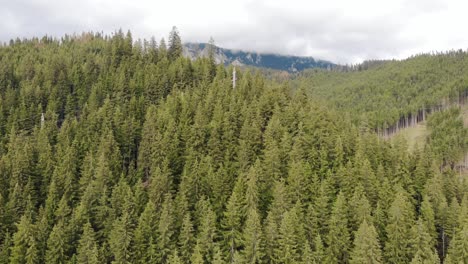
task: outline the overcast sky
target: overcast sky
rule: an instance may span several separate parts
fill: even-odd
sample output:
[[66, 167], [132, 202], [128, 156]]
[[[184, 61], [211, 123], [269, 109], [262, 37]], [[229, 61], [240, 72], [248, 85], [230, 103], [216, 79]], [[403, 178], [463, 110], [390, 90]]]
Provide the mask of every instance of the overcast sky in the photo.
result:
[[468, 48], [468, 0], [320, 0], [234, 0], [230, 1], [212, 0], [31, 0], [0, 0], [0, 41], [7, 41], [12, 38], [51, 35], [60, 37], [64, 34], [80, 33], [84, 31], [96, 31], [110, 33], [120, 28], [124, 30], [130, 29], [135, 38], [166, 37], [174, 24], [178, 28], [184, 42], [207, 42], [211, 35], [218, 46], [253, 51], [308, 56], [329, 60], [340, 63], [355, 63], [367, 59], [377, 59], [404, 58], [416, 53]]

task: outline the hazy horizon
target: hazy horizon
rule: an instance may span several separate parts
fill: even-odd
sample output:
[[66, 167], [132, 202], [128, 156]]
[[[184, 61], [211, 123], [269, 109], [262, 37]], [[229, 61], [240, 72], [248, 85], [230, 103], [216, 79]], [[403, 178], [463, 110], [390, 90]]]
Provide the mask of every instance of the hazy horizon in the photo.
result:
[[462, 33], [468, 20], [464, 13], [468, 4], [461, 0], [397, 1], [390, 2], [333, 0], [325, 2], [299, 0], [287, 1], [240, 0], [221, 4], [215, 0], [154, 2], [149, 0], [126, 1], [94, 0], [77, 1], [73, 0], [31, 0], [3, 1], [0, 13], [4, 20], [0, 27], [0, 41], [5, 42], [17, 38], [41, 37], [47, 35], [58, 37], [69, 34], [91, 31], [109, 34], [120, 28], [132, 31], [134, 39], [155, 37], [157, 39], [166, 38], [173, 25], [177, 26], [184, 42], [206, 42], [213, 36], [217, 45], [223, 48], [256, 52], [300, 56], [308, 56], [341, 64], [358, 63], [364, 60], [381, 59], [403, 59], [416, 54], [464, 49], [468, 48], [468, 35]]

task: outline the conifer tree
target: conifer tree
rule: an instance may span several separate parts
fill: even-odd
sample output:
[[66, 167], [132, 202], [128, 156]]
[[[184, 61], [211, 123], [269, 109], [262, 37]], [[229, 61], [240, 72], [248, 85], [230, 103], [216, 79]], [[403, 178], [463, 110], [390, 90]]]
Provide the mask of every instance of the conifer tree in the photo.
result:
[[99, 263], [98, 258], [98, 250], [97, 245], [95, 239], [95, 234], [93, 229], [90, 224], [91, 223], [86, 223], [83, 227], [83, 233], [79, 241], [79, 244], [77, 250], [77, 259], [78, 263], [91, 264], [95, 264]]
[[46, 253], [45, 258], [46, 263], [56, 263], [54, 264], [66, 263], [66, 257], [65, 253], [66, 249], [65, 230], [63, 221], [59, 221], [53, 228], [47, 241], [47, 249]]
[[310, 238], [315, 238], [317, 234], [324, 236], [328, 233], [328, 223], [330, 212], [330, 202], [329, 189], [330, 187], [327, 179], [320, 183], [320, 187], [318, 191], [317, 196], [313, 203], [309, 206], [308, 213], [308, 217], [307, 221], [308, 223], [307, 227]]
[[263, 244], [262, 239], [262, 228], [259, 215], [255, 208], [248, 209], [248, 211], [243, 233], [243, 240], [244, 248], [242, 252], [243, 258], [245, 263], [259, 263], [263, 256], [262, 247]]
[[28, 248], [26, 252], [26, 263], [29, 264], [40, 263], [39, 260], [39, 252], [38, 250], [36, 241], [34, 237], [30, 237], [29, 247]]
[[350, 236], [347, 225], [348, 225], [347, 216], [347, 206], [345, 200], [344, 194], [340, 193], [337, 197], [333, 207], [329, 222], [329, 227], [330, 229], [327, 238], [328, 249], [327, 250], [327, 258], [330, 263], [347, 263], [349, 260]]
[[375, 229], [371, 224], [369, 225], [365, 219], [360, 225], [355, 236], [354, 247], [350, 255], [350, 264], [367, 263], [372, 263], [376, 264], [378, 263], [382, 263], [382, 256], [380, 246], [378, 240], [377, 233]]
[[204, 262], [203, 254], [202, 253], [202, 248], [201, 250], [200, 245], [197, 240], [197, 242], [194, 248], [193, 253], [190, 260], [192, 264], [203, 264]]
[[415, 226], [413, 227], [412, 232], [414, 237], [413, 244], [413, 252], [415, 252], [412, 262], [420, 261], [422, 263], [440, 263], [440, 261], [433, 246], [431, 237], [427, 231], [427, 227], [424, 221], [420, 218], [417, 222]]
[[362, 222], [366, 219], [367, 223], [372, 223], [371, 214], [371, 207], [364, 193], [362, 185], [358, 185], [355, 189], [354, 193], [349, 203], [350, 217], [350, 226], [352, 231], [357, 231]]
[[174, 250], [173, 254], [172, 254], [167, 263], [170, 264], [181, 264], [183, 263], [181, 259], [179, 258], [177, 250]]
[[414, 220], [413, 221], [414, 216], [412, 206], [409, 202], [405, 191], [400, 188], [389, 210], [388, 217], [388, 224], [386, 227], [387, 240], [385, 244], [384, 255], [386, 262], [391, 263], [406, 263], [411, 261], [413, 253], [411, 249], [411, 239], [412, 237], [411, 230]]
[[468, 261], [468, 225], [466, 221], [458, 230], [455, 235], [451, 242], [450, 247], [449, 245], [448, 255], [450, 255], [451, 261], [454, 263], [467, 263]]
[[278, 240], [279, 247], [276, 253], [276, 258], [282, 263], [296, 263], [301, 261], [302, 255], [303, 246], [306, 242], [305, 232], [304, 231], [302, 219], [301, 207], [300, 202], [293, 207], [290, 211], [286, 212], [281, 222], [281, 225], [279, 229], [279, 242]]
[[243, 196], [245, 186], [244, 188], [243, 178], [239, 176], [231, 196], [228, 201], [226, 206], [226, 210], [224, 213], [223, 230], [224, 228], [224, 237], [226, 241], [227, 251], [229, 256], [229, 260], [232, 261], [235, 252], [242, 243], [242, 236], [241, 231], [244, 218], [244, 210], [245, 204]]
[[[211, 258], [213, 253], [214, 241], [216, 233], [216, 216], [212, 209], [211, 205], [208, 200], [203, 199], [198, 202], [199, 212], [199, 224], [197, 240], [200, 249], [200, 253], [207, 261], [211, 261]], [[193, 255], [194, 254], [199, 254], [194, 251]]]
[[123, 264], [130, 263], [131, 259], [131, 251], [130, 247], [133, 233], [132, 232], [132, 225], [131, 220], [128, 213], [124, 212], [122, 216], [115, 220], [111, 231], [109, 235], [109, 245], [114, 259], [112, 263], [119, 264]]
[[[17, 231], [13, 236], [13, 243], [10, 250], [10, 263], [16, 263], [20, 264], [22, 263], [26, 263], [26, 257], [28, 249], [30, 246], [31, 238], [34, 234], [32, 232], [33, 226], [30, 217], [25, 214], [21, 218], [17, 226]], [[3, 248], [4, 252], [7, 251]]]
[[[182, 56], [183, 48], [181, 39], [179, 35], [179, 33], [176, 27], [174, 26], [171, 31], [169, 37], [169, 42], [168, 55], [169, 59], [174, 60], [175, 60], [181, 56]], [[162, 44], [160, 44], [161, 48]]]
[[220, 249], [218, 248], [216, 251], [216, 253], [213, 259], [213, 264], [222, 264], [227, 263], [224, 260]]
[[174, 219], [173, 218], [173, 211], [172, 198], [170, 194], [167, 194], [164, 200], [159, 221], [158, 232], [158, 251], [160, 255], [160, 262], [166, 262], [170, 255], [173, 244], [172, 243], [172, 237], [174, 233], [173, 226]]
[[192, 250], [194, 242], [194, 232], [193, 225], [191, 219], [190, 213], [188, 211], [184, 217], [178, 240], [178, 246], [180, 250], [180, 256], [182, 260], [184, 263], [188, 263], [192, 254]]
[[275, 263], [280, 261], [276, 259], [276, 255], [275, 254], [279, 247], [279, 228], [277, 223], [275, 220], [274, 214], [270, 211], [265, 221], [263, 235], [264, 233], [265, 241], [264, 239], [265, 247], [264, 245], [265, 252], [264, 250], [265, 256], [265, 262], [270, 263]]
[[424, 196], [421, 205], [421, 217], [423, 222], [426, 227], [426, 230], [428, 234], [431, 238], [431, 245], [435, 245], [436, 238], [437, 234], [435, 224], [435, 219], [434, 212], [430, 203], [428, 197]]
[[0, 263], [3, 264], [8, 264], [10, 259], [10, 253], [12, 248], [13, 242], [10, 233], [7, 232], [5, 235], [4, 240], [1, 246], [0, 251]]
[[314, 245], [313, 258], [316, 264], [317, 263], [323, 263], [326, 259], [325, 253], [325, 249], [320, 235], [318, 233], [314, 240]]

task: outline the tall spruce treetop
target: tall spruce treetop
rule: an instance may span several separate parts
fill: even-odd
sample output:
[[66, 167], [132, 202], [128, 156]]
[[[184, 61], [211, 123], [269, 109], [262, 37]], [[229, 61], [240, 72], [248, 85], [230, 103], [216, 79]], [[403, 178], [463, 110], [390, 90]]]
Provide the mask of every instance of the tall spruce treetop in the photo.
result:
[[408, 263], [412, 258], [413, 253], [411, 248], [412, 242], [412, 234], [411, 230], [414, 220], [414, 211], [408, 199], [407, 193], [401, 188], [400, 188], [389, 210], [388, 217], [388, 223], [386, 227], [386, 230], [388, 238], [386, 242], [384, 255], [387, 263]]
[[181, 39], [178, 31], [176, 27], [174, 26], [171, 31], [169, 37], [169, 46], [168, 53], [169, 59], [173, 61], [182, 56], [183, 51], [183, 47]]
[[354, 245], [354, 249], [352, 250], [350, 264], [362, 264], [360, 263], [369, 264], [378, 264], [382, 263], [382, 255], [379, 243], [377, 237], [377, 233], [375, 229], [372, 224], [368, 224], [366, 219], [361, 224], [355, 236]]

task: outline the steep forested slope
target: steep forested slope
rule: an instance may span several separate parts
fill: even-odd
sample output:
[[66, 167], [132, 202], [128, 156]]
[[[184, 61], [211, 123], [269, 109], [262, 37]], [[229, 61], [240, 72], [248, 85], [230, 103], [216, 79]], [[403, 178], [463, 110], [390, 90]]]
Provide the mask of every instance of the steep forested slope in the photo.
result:
[[292, 90], [288, 85], [275, 83], [251, 72], [238, 72], [237, 86], [233, 90], [231, 69], [216, 65], [209, 59], [188, 60], [181, 56], [181, 43], [177, 32], [172, 31], [168, 45], [153, 42], [133, 43], [131, 35], [118, 32], [112, 37], [91, 34], [54, 40], [49, 38], [14, 41], [0, 50], [0, 263], [362, 263], [369, 260], [373, 263], [436, 263], [440, 258], [449, 263], [466, 262], [468, 223], [468, 182], [450, 169], [432, 166], [440, 159], [431, 149], [409, 153], [404, 141], [388, 142], [360, 129], [338, 111], [310, 98], [304, 89]]
[[430, 111], [445, 105], [456, 102], [463, 96], [468, 97], [468, 53], [461, 51], [455, 51], [436, 55], [420, 55], [401, 61], [395, 61], [381, 62], [363, 70], [359, 66], [348, 72], [314, 70], [305, 73], [298, 78], [297, 85], [303, 87], [311, 91], [312, 96], [323, 98], [345, 111], [350, 112], [353, 119], [360, 122], [365, 121], [370, 128], [387, 128], [395, 124], [400, 118], [404, 117], [421, 115], [420, 110]]

